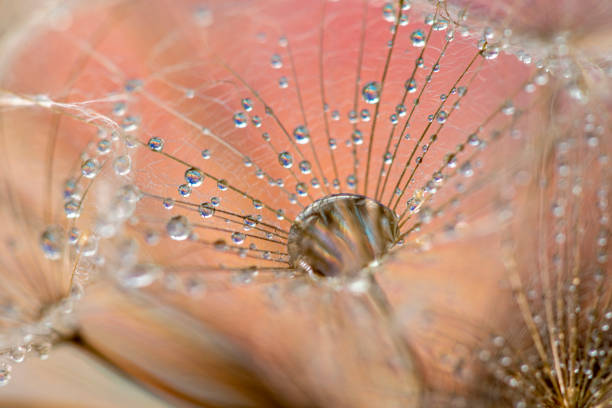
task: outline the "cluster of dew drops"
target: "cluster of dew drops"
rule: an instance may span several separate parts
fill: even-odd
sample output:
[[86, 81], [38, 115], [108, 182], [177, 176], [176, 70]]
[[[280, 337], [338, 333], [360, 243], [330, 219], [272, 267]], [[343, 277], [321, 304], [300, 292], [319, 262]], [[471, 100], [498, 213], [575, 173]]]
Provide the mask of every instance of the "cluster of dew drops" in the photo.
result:
[[[133, 166], [129, 151], [142, 145], [155, 152], [162, 152], [166, 141], [160, 136], [152, 136], [144, 143], [140, 143], [133, 134], [140, 126], [140, 117], [129, 113], [127, 102], [121, 101], [114, 104], [111, 114], [119, 125], [115, 128], [100, 126], [97, 131], [97, 141], [91, 143], [87, 151], [83, 153], [79, 175], [66, 181], [62, 191], [64, 216], [71, 222], [67, 231], [57, 225], [50, 225], [40, 236], [40, 245], [45, 257], [51, 260], [60, 260], [70, 251], [79, 255], [79, 263], [93, 267], [103, 265], [104, 259], [98, 252], [98, 241], [105, 236], [111, 237], [116, 230], [114, 223], [124, 222], [132, 215], [136, 202], [143, 196], [138, 188], [128, 181]], [[93, 231], [83, 231], [75, 225], [81, 214], [84, 198], [89, 184], [106, 168], [110, 168], [116, 176], [124, 177], [127, 183], [116, 192], [117, 203], [112, 219], [103, 228]], [[241, 129], [251, 126], [261, 128], [266, 118], [253, 114], [254, 101], [246, 95], [241, 100], [241, 110], [234, 113], [231, 118], [235, 127]], [[193, 238], [193, 231], [186, 216], [177, 215], [170, 218], [166, 225], [166, 232], [171, 239], [179, 241]], [[194, 188], [201, 186], [207, 173], [196, 167], [190, 167], [184, 173], [184, 182], [177, 186], [177, 193], [182, 198], [190, 197]], [[296, 164], [302, 175], [312, 175], [313, 167], [309, 160], [297, 161], [289, 151], [284, 150], [278, 153], [278, 164], [287, 170]], [[361, 99], [370, 106], [379, 103], [381, 98], [381, 83], [369, 80], [361, 89]], [[284, 187], [284, 180], [271, 177], [244, 155], [243, 160], [245, 167], [255, 167], [255, 176], [260, 179], [267, 177], [269, 186]], [[305, 145], [311, 143], [311, 135], [305, 124], [299, 124], [290, 132], [296, 145]], [[220, 197], [211, 197], [209, 201], [199, 204], [198, 211], [203, 219], [211, 218], [221, 203]], [[425, 23], [437, 31], [447, 30], [450, 22], [444, 18], [430, 14], [425, 17]], [[495, 59], [500, 51], [498, 47], [484, 45], [490, 36], [486, 32], [478, 45], [483, 51], [482, 55], [488, 59]], [[358, 112], [351, 110], [346, 114], [350, 123], [371, 121], [371, 112], [365, 108]], [[416, 29], [410, 35], [411, 44], [418, 49], [426, 46], [426, 33], [421, 29]], [[291, 204], [298, 204], [298, 197], [307, 197], [309, 185], [300, 181], [296, 186], [296, 193], [289, 196]], [[356, 128], [344, 144], [351, 149], [364, 143], [363, 133]], [[382, 15], [385, 20], [395, 24], [397, 16], [394, 5], [389, 2], [382, 7]], [[247, 215], [243, 217], [245, 232], [262, 222], [262, 215]], [[123, 90], [128, 94], [138, 92], [143, 86], [143, 80], [133, 79], [126, 82]], [[407, 113], [406, 107], [399, 104], [388, 119], [394, 124]], [[405, 1], [397, 23], [400, 27], [407, 25], [410, 2]], [[270, 59], [270, 66], [275, 70], [283, 68], [283, 59], [280, 54], [273, 54]], [[0, 385], [10, 377], [10, 365], [4, 362], [0, 367]], [[240, 245], [245, 242], [245, 234], [239, 230], [231, 234], [232, 244]], [[215, 179], [217, 189], [222, 192], [232, 188], [226, 179]], [[328, 186], [329, 181], [313, 177], [309, 183], [312, 188], [319, 189], [322, 183]], [[404, 84], [409, 94], [417, 91], [417, 83], [413, 78]], [[171, 211], [175, 205], [175, 199], [167, 197], [162, 202], [163, 207]], [[354, 189], [356, 185], [356, 174], [349, 174], [345, 181], [348, 187]], [[289, 79], [282, 75], [277, 81], [279, 88], [289, 88]], [[87, 285], [87, 273], [75, 278], [74, 285]], [[327, 147], [331, 150], [337, 150], [339, 143], [335, 138], [329, 138]], [[436, 118], [427, 118], [443, 124], [448, 113], [441, 111]], [[252, 204], [256, 211], [264, 208], [263, 202], [253, 197]], [[333, 121], [338, 121], [342, 118], [339, 110], [331, 110], [330, 116]], [[211, 159], [211, 151], [205, 148], [200, 152], [203, 160]], [[341, 189], [341, 180], [333, 179], [330, 183], [336, 191]], [[223, 251], [227, 246], [222, 239], [214, 243], [216, 248]], [[469, 177], [474, 172], [468, 164], [461, 172]], [[285, 219], [285, 212], [279, 208], [276, 212], [277, 220]], [[153, 233], [146, 238], [149, 243], [156, 242], [160, 238]], [[383, 163], [391, 164], [391, 153], [385, 152]], [[280, 47], [287, 47], [288, 39], [281, 37], [278, 42]], [[196, 91], [186, 90], [185, 97], [193, 98]], [[272, 253], [265, 251], [261, 254], [264, 259], [271, 259]], [[263, 132], [262, 137], [268, 144], [270, 140], [269, 133]], [[418, 210], [413, 198], [408, 200], [408, 205]], [[265, 115], [273, 115], [272, 109], [266, 105]], [[448, 30], [447, 39], [452, 39], [455, 30]], [[139, 286], [143, 281], [141, 273], [135, 285]], [[424, 67], [423, 60], [417, 62], [417, 66]], [[505, 113], [513, 113], [511, 104]], [[203, 126], [203, 134], [211, 131]], [[325, 103], [324, 108], [327, 112], [331, 108]], [[449, 160], [447, 164], [452, 167], [453, 161]], [[14, 361], [20, 360], [18, 352]], [[470, 136], [478, 142], [476, 136]], [[246, 254], [246, 249], [239, 254]]]
[[[65, 216], [68, 220], [76, 221], [81, 215], [84, 193], [103, 168], [110, 167], [118, 177], [129, 176], [132, 169], [132, 162], [128, 150], [141, 146], [132, 134], [140, 127], [140, 117], [128, 113], [128, 104], [122, 101], [115, 104], [111, 112], [120, 124], [114, 129], [98, 127], [98, 141], [90, 145], [89, 151], [83, 153], [79, 176], [66, 181], [62, 194], [64, 201], [63, 208]], [[67, 232], [57, 225], [51, 225], [42, 233], [40, 245], [47, 259], [57, 260], [64, 256], [66, 245], [74, 247], [81, 257], [91, 258], [94, 265], [104, 261], [97, 255], [98, 237], [95, 232], [85, 233], [73, 225]], [[233, 124], [240, 130], [250, 125], [260, 129], [265, 119], [252, 113], [254, 101], [248, 96], [241, 99], [242, 110], [235, 112], [232, 117]], [[206, 174], [198, 168], [190, 167], [184, 173], [184, 182], [177, 186], [177, 193], [182, 198], [189, 197], [194, 189], [202, 185]], [[175, 240], [186, 240], [192, 236], [192, 230], [186, 217], [178, 215], [171, 218], [166, 229], [169, 237]], [[361, 98], [368, 105], [380, 103], [381, 85], [378, 81], [369, 81], [361, 88]], [[214, 196], [199, 205], [198, 210], [202, 218], [211, 218], [221, 203], [221, 198]], [[284, 187], [284, 180], [271, 178], [261, 167], [254, 166], [249, 157], [243, 156], [245, 167], [255, 167], [255, 176], [260, 179], [267, 177], [269, 186]], [[119, 190], [118, 197], [131, 204], [139, 200], [141, 196], [137, 187], [127, 183]], [[298, 124], [292, 131], [293, 141], [298, 145], [305, 145], [311, 142], [309, 130], [304, 124]], [[425, 17], [425, 23], [437, 31], [448, 30], [449, 20], [430, 14]], [[351, 109], [347, 115], [350, 123], [371, 121], [370, 111], [365, 107], [358, 113]], [[162, 152], [166, 141], [160, 136], [152, 136], [144, 145], [152, 151]], [[292, 204], [298, 204], [298, 197], [308, 196], [308, 184], [298, 181], [295, 194], [290, 194], [289, 199]], [[364, 144], [363, 132], [355, 128], [345, 144], [350, 148]], [[282, 151], [278, 153], [278, 163], [284, 168], [292, 168], [296, 161], [290, 152]], [[425, 47], [426, 35], [422, 29], [416, 29], [410, 35], [412, 46]], [[383, 19], [394, 24], [397, 18], [393, 3], [386, 3], [382, 9]], [[124, 89], [127, 94], [138, 92], [143, 86], [143, 80], [132, 79], [125, 84]], [[246, 215], [243, 226], [247, 230], [263, 220], [261, 215]], [[297, 165], [301, 174], [309, 176], [314, 168], [309, 160], [301, 160]], [[390, 121], [395, 124], [406, 114], [406, 106], [397, 106], [395, 112], [390, 115]], [[408, 25], [408, 16], [406, 12], [411, 6], [407, 0], [403, 5], [398, 26]], [[499, 52], [499, 48], [489, 46], [482, 52], [486, 59], [495, 59]], [[272, 69], [283, 68], [283, 58], [278, 54], [273, 54], [270, 59]], [[246, 235], [237, 231], [230, 236], [233, 244], [243, 244]], [[226, 179], [216, 179], [216, 186], [220, 192], [232, 187]], [[117, 217], [121, 221], [126, 220], [132, 214], [127, 204], [119, 208], [124, 214]], [[167, 196], [162, 202], [163, 207], [169, 210], [175, 207], [175, 199]], [[405, 83], [407, 91], [411, 94], [417, 90], [417, 83], [413, 78]], [[349, 174], [346, 179], [348, 188], [356, 188], [356, 174]], [[277, 82], [282, 89], [288, 87], [288, 79], [283, 75]], [[253, 197], [252, 204], [256, 210], [261, 210], [265, 204]], [[440, 124], [445, 121], [447, 113], [441, 110], [435, 118]], [[331, 119], [338, 122], [341, 117], [339, 110], [331, 110]], [[321, 182], [315, 176], [309, 183], [314, 188], [321, 188]], [[210, 149], [201, 150], [201, 156], [205, 161], [211, 158]], [[335, 138], [328, 140], [330, 150], [334, 150], [339, 146]], [[275, 216], [280, 220], [285, 218], [284, 209], [278, 209]], [[278, 42], [280, 47], [287, 47], [288, 39], [281, 37]], [[341, 186], [340, 180], [334, 179], [331, 184], [338, 191]], [[471, 166], [466, 165], [462, 172], [468, 176], [472, 174]], [[390, 165], [391, 153], [385, 152], [383, 161]], [[267, 142], [271, 141], [269, 132], [263, 132], [262, 137]], [[196, 94], [193, 90], [186, 90], [186, 97], [191, 98]], [[266, 114], [273, 114], [272, 109], [266, 105]], [[149, 241], [154, 242], [159, 238], [152, 234]], [[262, 256], [269, 259], [271, 254], [265, 251]], [[220, 241], [216, 247], [223, 249], [224, 244]], [[204, 126], [202, 130], [205, 134], [211, 131]], [[478, 46], [482, 47], [488, 33]], [[452, 38], [454, 32], [449, 31], [448, 38]], [[448, 164], [451, 168], [454, 160], [448, 160]], [[419, 61], [418, 65], [422, 67], [424, 62]], [[409, 207], [414, 198], [408, 200]], [[324, 109], [330, 110], [325, 103]], [[459, 88], [459, 94], [465, 91]]]

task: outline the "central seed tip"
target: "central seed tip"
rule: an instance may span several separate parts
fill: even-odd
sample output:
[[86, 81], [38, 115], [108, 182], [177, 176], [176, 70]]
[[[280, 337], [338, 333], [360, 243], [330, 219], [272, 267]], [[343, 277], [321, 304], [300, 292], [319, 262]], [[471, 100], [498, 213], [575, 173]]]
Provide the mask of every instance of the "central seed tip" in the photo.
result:
[[288, 242], [288, 251], [291, 265], [295, 268], [324, 277], [357, 278], [362, 270], [388, 252], [398, 239], [398, 220], [394, 212], [380, 203], [365, 196], [350, 194], [338, 194], [327, 196], [315, 201], [303, 210], [294, 222], [290, 230]]

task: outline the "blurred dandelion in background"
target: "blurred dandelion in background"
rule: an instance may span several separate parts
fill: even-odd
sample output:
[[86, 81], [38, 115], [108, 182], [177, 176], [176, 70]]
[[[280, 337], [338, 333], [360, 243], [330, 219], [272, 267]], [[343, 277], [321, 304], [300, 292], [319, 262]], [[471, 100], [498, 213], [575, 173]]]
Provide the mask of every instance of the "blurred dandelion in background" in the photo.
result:
[[[2, 227], [0, 318], [0, 403], [45, 406], [384, 407], [605, 407], [612, 403], [612, 310], [608, 260], [610, 169], [610, 7], [601, 2], [532, 2], [324, 0], [298, 3], [287, 1], [105, 1], [87, 2], [35, 2], [4, 33], [1, 69]], [[85, 378], [92, 379], [76, 393], [65, 393]]]

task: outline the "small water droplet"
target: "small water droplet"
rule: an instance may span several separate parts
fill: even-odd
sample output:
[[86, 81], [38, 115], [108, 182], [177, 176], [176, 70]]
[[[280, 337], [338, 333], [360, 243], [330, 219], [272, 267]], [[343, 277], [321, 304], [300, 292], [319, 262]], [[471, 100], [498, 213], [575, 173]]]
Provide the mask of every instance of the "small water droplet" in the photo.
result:
[[165, 209], [169, 210], [173, 208], [175, 204], [175, 200], [171, 198], [168, 197], [163, 200], [162, 204]]
[[377, 104], [380, 100], [380, 83], [373, 81], [368, 83], [363, 87], [362, 92], [362, 96], [364, 101], [369, 104]]
[[129, 93], [135, 92], [141, 90], [143, 86], [143, 81], [139, 79], [131, 79], [127, 80], [124, 86], [125, 91]]
[[81, 172], [84, 177], [91, 179], [96, 177], [100, 169], [100, 165], [97, 159], [91, 159], [86, 160], [82, 163], [81, 168]]
[[362, 109], [360, 113], [361, 119], [363, 122], [367, 122], [370, 121], [371, 118], [370, 113], [368, 109]]
[[10, 382], [11, 376], [12, 367], [8, 364], [6, 363], [0, 363], [0, 386], [5, 386]]
[[64, 206], [65, 216], [70, 219], [78, 218], [80, 215], [81, 205], [80, 201], [74, 199], [70, 199], [72, 200], [67, 201]]
[[12, 348], [10, 352], [10, 356], [11, 360], [17, 363], [22, 363], [25, 359], [26, 354], [27, 350], [26, 347], [22, 346], [17, 346]]
[[126, 111], [126, 104], [123, 102], [119, 102], [115, 103], [112, 109], [112, 114], [116, 116], [121, 116], [125, 115]]
[[515, 112], [515, 108], [512, 102], [512, 101], [509, 100], [505, 102], [501, 109], [502, 113], [509, 116], [509, 115], [513, 115]]
[[273, 68], [278, 69], [282, 68], [283, 65], [281, 56], [278, 54], [273, 54], [270, 60], [270, 63]]
[[486, 60], [487, 59], [492, 60], [497, 58], [499, 54], [499, 47], [493, 45], [487, 44], [482, 52], [482, 54]]
[[310, 135], [308, 130], [305, 126], [301, 125], [299, 125], [294, 129], [293, 134], [297, 143], [300, 144], [307, 144], [310, 140]]
[[209, 202], [204, 202], [199, 205], [199, 211], [200, 215], [204, 218], [209, 218], [213, 216], [215, 212], [215, 209], [213, 205]]
[[448, 24], [449, 24], [448, 20], [444, 19], [440, 17], [437, 17], [437, 21], [434, 22], [433, 26], [433, 30], [436, 31], [440, 31], [445, 30], [448, 28]]
[[192, 189], [190, 185], [188, 184], [182, 184], [178, 186], [177, 190], [180, 196], [181, 195], [183, 197], [188, 197], [191, 195], [192, 191]]
[[127, 155], [122, 155], [117, 157], [113, 161], [113, 169], [117, 175], [122, 176], [129, 174], [131, 170], [131, 158]]
[[385, 164], [391, 164], [392, 162], [392, 154], [390, 152], [386, 152], [383, 157], [383, 160]]
[[437, 116], [437, 119], [438, 123], [445, 123], [447, 119], [448, 115], [445, 111], [440, 111]]
[[242, 99], [241, 102], [243, 108], [246, 112], [250, 112], [253, 108], [253, 103], [251, 99], [247, 97]]
[[204, 177], [200, 169], [194, 168], [190, 168], [185, 172], [184, 177], [186, 181], [190, 186], [197, 187], [201, 185]]
[[248, 122], [247, 116], [242, 112], [238, 112], [233, 115], [233, 119], [235, 127], [238, 128], [244, 128], [247, 126]]
[[351, 136], [352, 142], [357, 145], [361, 145], [363, 142], [363, 135], [361, 131], [357, 129], [356, 129], [352, 132]]
[[132, 288], [141, 288], [149, 286], [152, 284], [162, 276], [162, 271], [158, 266], [151, 264], [138, 264], [119, 272], [117, 277], [120, 284], [125, 287]]
[[256, 115], [254, 116], [253, 116], [251, 120], [253, 125], [257, 128], [260, 128], [262, 125], [262, 120], [260, 116]]
[[187, 218], [181, 215], [177, 215], [170, 219], [166, 226], [166, 230], [169, 236], [173, 239], [179, 241], [184, 240], [188, 238], [191, 232], [191, 226]]
[[461, 165], [460, 169], [460, 173], [465, 177], [471, 177], [474, 173], [471, 163], [468, 161]]
[[416, 29], [411, 35], [411, 41], [413, 46], [418, 47], [423, 47], [425, 44], [425, 33], [420, 29]]
[[76, 245], [81, 235], [81, 233], [79, 229], [75, 227], [72, 227], [68, 234], [68, 243], [71, 245]]
[[405, 116], [406, 114], [406, 107], [402, 104], [398, 104], [396, 107], [396, 113], [401, 117]]
[[477, 134], [473, 133], [475, 134], [470, 134], [468, 137], [468, 143], [473, 146], [479, 146], [480, 142], [480, 139], [479, 139]]
[[244, 234], [240, 232], [233, 232], [231, 236], [232, 242], [239, 245], [243, 243], [245, 239], [245, 234]]
[[245, 230], [248, 230], [256, 226], [258, 222], [257, 218], [255, 216], [251, 215], [248, 215], [244, 217], [244, 220]]
[[284, 152], [279, 153], [278, 158], [279, 162], [283, 168], [291, 168], [293, 164], [293, 159], [291, 154], [286, 151], [282, 151]]
[[304, 174], [310, 174], [311, 172], [311, 164], [309, 161], [305, 160], [304, 160], [299, 163], [299, 168], [301, 173]]
[[50, 226], [41, 234], [40, 241], [40, 245], [44, 255], [47, 259], [56, 260], [60, 258], [64, 247], [64, 234], [62, 229], [58, 226]]
[[97, 150], [99, 154], [104, 155], [109, 153], [112, 145], [111, 141], [107, 139], [101, 139], [97, 144]]
[[356, 177], [353, 175], [349, 175], [347, 178], [347, 184], [349, 188], [354, 189], [356, 185]]
[[218, 181], [217, 185], [218, 189], [222, 191], [226, 191], [227, 190], [229, 185], [227, 181], [228, 180], [222, 179]]
[[392, 3], [388, 2], [383, 5], [383, 7], [382, 11], [384, 20], [385, 20], [389, 22], [395, 22], [396, 18], [395, 11]]
[[408, 80], [405, 83], [405, 87], [408, 92], [411, 93], [415, 92], [417, 88], [417, 84], [415, 79], [413, 78]]
[[307, 186], [302, 182], [300, 182], [296, 184], [296, 193], [300, 196], [302, 197], [307, 195]]
[[161, 151], [163, 148], [164, 144], [164, 140], [158, 137], [154, 137], [150, 138], [147, 144], [150, 149], [154, 151]]

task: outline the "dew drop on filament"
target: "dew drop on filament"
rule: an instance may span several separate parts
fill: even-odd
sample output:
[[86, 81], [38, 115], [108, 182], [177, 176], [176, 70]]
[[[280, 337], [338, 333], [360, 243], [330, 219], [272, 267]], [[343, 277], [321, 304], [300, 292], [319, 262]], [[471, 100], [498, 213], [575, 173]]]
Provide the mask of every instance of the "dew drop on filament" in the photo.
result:
[[372, 104], [377, 104], [380, 100], [380, 83], [373, 81], [368, 83], [363, 87], [362, 92], [362, 96], [365, 103]]

